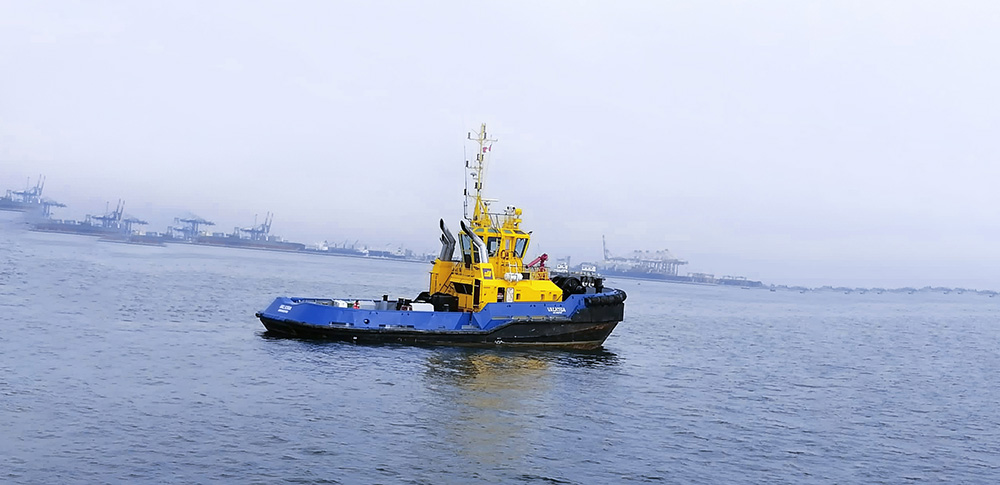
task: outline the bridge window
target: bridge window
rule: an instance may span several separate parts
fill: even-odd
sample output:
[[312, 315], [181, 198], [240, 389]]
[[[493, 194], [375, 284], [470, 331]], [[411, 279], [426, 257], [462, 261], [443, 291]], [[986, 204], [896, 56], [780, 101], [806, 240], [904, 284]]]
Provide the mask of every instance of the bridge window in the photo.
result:
[[472, 246], [470, 238], [464, 233], [459, 236], [459, 240], [461, 248], [463, 255], [463, 260], [466, 265], [472, 264]]
[[500, 246], [500, 237], [489, 237], [487, 240], [487, 246], [488, 256], [492, 257], [496, 256], [497, 251]]
[[515, 244], [515, 250], [518, 258], [523, 258], [524, 254], [528, 241], [526, 238], [518, 238]]

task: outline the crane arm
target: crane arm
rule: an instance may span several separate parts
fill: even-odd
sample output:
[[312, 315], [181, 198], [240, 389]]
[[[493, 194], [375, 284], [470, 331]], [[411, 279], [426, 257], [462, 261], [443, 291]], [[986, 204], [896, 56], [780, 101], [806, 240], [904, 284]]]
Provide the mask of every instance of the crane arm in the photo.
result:
[[530, 268], [533, 267], [537, 264], [540, 270], [545, 268], [545, 263], [548, 259], [548, 255], [544, 253], [536, 258], [525, 266]]

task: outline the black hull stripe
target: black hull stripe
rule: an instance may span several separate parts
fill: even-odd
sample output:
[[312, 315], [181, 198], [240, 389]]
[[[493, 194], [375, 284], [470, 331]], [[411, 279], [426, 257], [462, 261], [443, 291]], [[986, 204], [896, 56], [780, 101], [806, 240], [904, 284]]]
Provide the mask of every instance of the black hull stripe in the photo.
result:
[[329, 325], [319, 326], [284, 320], [278, 320], [260, 316], [261, 321], [270, 334], [277, 336], [299, 338], [344, 341], [362, 343], [398, 343], [420, 345], [499, 346], [557, 347], [579, 349], [598, 349], [618, 323], [617, 321], [599, 322], [514, 322], [487, 332], [479, 331], [433, 331], [406, 329], [368, 329]]

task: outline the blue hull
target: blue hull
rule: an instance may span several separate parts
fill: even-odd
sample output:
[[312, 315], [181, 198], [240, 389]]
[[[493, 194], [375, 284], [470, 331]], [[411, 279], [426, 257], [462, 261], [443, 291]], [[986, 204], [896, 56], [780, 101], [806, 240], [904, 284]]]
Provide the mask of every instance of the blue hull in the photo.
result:
[[348, 341], [360, 343], [398, 343], [424, 345], [511, 346], [537, 346], [591, 349], [599, 347], [623, 317], [625, 293], [619, 290], [607, 289], [602, 294], [572, 295], [562, 302], [533, 302], [489, 303], [479, 312], [379, 310], [334, 307], [334, 300], [279, 297], [266, 309], [256, 314], [271, 335], [292, 337]]

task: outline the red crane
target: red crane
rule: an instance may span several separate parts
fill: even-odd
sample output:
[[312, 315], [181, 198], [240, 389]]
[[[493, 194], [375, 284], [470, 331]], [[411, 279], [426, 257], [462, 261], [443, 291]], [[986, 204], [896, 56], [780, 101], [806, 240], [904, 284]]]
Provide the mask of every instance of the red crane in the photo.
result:
[[545, 263], [548, 258], [547, 254], [543, 253], [543, 254], [536, 258], [525, 266], [530, 268], [533, 267], [537, 264], [539, 269], [545, 269]]

